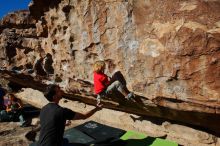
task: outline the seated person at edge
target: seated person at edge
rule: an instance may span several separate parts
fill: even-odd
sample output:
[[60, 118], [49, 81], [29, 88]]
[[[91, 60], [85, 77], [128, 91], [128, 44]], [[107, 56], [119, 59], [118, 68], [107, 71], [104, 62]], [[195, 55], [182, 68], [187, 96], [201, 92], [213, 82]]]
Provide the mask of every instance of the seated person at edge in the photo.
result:
[[41, 124], [39, 140], [37, 143], [38, 146], [66, 146], [70, 145], [67, 139], [63, 139], [63, 136], [66, 123], [66, 120], [72, 120], [85, 119], [93, 115], [96, 111], [100, 110], [99, 106], [95, 108], [88, 112], [84, 114], [75, 112], [67, 108], [64, 108], [58, 105], [60, 100], [61, 100], [63, 92], [58, 85], [50, 85], [47, 92], [45, 96], [49, 103], [42, 108], [40, 114], [40, 126]]
[[19, 119], [21, 127], [26, 126], [26, 122], [23, 116], [22, 110], [23, 106], [22, 102], [18, 99], [16, 98], [14, 94], [8, 94], [8, 98], [9, 100], [7, 105], [6, 106], [6, 110], [1, 111], [0, 116], [1, 121], [17, 121]]
[[129, 99], [135, 96], [134, 95], [132, 92], [126, 91], [124, 86], [121, 82], [117, 80], [112, 83], [111, 82], [109, 79], [109, 77], [104, 73], [105, 69], [105, 62], [103, 61], [96, 61], [93, 66], [94, 76], [94, 87], [95, 93], [97, 96], [97, 104], [98, 106], [101, 105], [100, 102], [102, 97], [104, 97], [110, 94], [114, 91], [117, 90], [124, 95], [126, 99]]

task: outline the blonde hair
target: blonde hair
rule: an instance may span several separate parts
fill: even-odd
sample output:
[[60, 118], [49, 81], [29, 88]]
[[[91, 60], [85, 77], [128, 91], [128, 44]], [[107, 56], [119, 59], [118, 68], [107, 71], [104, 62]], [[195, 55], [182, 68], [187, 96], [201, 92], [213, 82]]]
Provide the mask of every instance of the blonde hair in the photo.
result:
[[103, 61], [96, 61], [93, 65], [93, 71], [99, 73], [103, 72], [105, 68], [105, 62]]

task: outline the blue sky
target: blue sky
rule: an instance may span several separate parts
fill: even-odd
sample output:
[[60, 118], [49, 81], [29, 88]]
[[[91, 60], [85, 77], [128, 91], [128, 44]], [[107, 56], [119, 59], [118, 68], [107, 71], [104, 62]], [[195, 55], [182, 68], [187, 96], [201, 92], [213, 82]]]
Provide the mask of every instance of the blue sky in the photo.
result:
[[29, 4], [31, 0], [0, 0], [0, 19], [8, 13], [11, 12], [19, 10], [28, 9], [28, 4]]

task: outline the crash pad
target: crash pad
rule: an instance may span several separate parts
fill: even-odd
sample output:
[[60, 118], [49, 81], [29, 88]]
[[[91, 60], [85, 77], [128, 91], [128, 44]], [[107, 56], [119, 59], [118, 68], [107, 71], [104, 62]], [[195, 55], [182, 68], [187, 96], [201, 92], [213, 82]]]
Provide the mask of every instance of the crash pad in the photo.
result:
[[64, 138], [68, 139], [69, 143], [79, 143], [84, 144], [89, 143], [94, 141], [95, 140], [91, 137], [78, 130], [74, 128], [71, 128], [67, 130], [64, 132]]
[[164, 139], [151, 137], [146, 135], [145, 134], [133, 131], [128, 131], [119, 139], [126, 141], [126, 146], [177, 146], [179, 145], [175, 142]]
[[[81, 144], [99, 146], [118, 146], [116, 145], [125, 146], [177, 146], [179, 145], [175, 142], [160, 138], [156, 138], [145, 135], [145, 134], [134, 131], [126, 131], [116, 128], [101, 124], [93, 121], [90, 121], [75, 127], [69, 129], [64, 132], [64, 139], [68, 139], [69, 143], [76, 144]], [[33, 144], [29, 146], [35, 146], [33, 142]]]
[[127, 132], [125, 131], [121, 129], [120, 129], [105, 125], [92, 121], [88, 121], [90, 122], [87, 122], [83, 124], [76, 127], [75, 128], [80, 131], [95, 139], [97, 143], [98, 142], [103, 141], [107, 142], [105, 141], [110, 141], [114, 139], [118, 139], [125, 133]]

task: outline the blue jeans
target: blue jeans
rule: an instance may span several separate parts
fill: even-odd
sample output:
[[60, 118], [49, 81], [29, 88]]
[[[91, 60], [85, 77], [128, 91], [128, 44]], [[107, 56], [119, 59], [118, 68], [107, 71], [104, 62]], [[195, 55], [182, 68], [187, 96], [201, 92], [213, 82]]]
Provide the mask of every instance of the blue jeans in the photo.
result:
[[26, 122], [23, 116], [20, 112], [7, 112], [6, 110], [2, 110], [0, 113], [0, 121], [5, 122], [15, 121], [15, 120], [19, 119], [20, 125], [22, 125]]
[[8, 122], [13, 120], [13, 115], [9, 114], [6, 110], [2, 110], [0, 113], [0, 121], [3, 122]]

